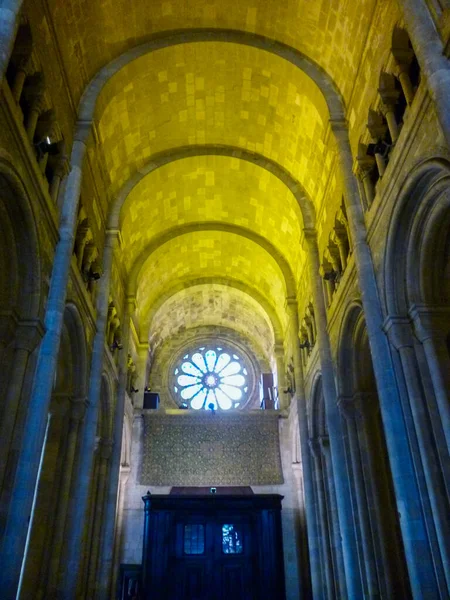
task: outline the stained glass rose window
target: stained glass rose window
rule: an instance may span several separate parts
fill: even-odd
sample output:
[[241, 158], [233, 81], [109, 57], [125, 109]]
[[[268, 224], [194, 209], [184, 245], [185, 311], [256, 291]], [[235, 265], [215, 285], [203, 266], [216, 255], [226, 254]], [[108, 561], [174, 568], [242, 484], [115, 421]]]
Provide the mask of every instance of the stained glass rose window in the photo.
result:
[[180, 401], [195, 410], [206, 409], [215, 409], [227, 410], [238, 407], [245, 400], [248, 389], [248, 373], [240, 356], [220, 347], [211, 348], [201, 347], [191, 353], [184, 355], [174, 371], [175, 381], [174, 390]]

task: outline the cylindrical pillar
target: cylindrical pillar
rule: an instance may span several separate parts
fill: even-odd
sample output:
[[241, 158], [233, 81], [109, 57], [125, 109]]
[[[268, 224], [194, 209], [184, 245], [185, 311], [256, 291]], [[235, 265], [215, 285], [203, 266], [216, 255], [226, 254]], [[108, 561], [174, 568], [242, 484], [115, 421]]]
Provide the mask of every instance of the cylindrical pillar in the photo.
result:
[[76, 139], [73, 144], [71, 159], [72, 168], [67, 183], [59, 231], [59, 241], [56, 247], [44, 324], [46, 331], [42, 340], [36, 367], [32, 394], [29, 401], [22, 446], [17, 467], [9, 512], [5, 529], [1, 553], [0, 588], [5, 598], [14, 598], [18, 585], [28, 528], [42, 447], [46, 430], [50, 400], [55, 377], [64, 314], [74, 237], [74, 230], [80, 193], [82, 166], [86, 148], [85, 141]]
[[114, 546], [114, 537], [116, 522], [117, 499], [120, 471], [120, 465], [122, 445], [127, 376], [127, 362], [129, 343], [131, 317], [135, 308], [135, 296], [126, 296], [122, 332], [122, 345], [119, 368], [119, 381], [113, 431], [113, 445], [109, 481], [107, 485], [107, 494], [105, 512], [105, 526], [103, 534], [102, 546], [100, 551], [99, 590], [98, 596], [99, 600], [108, 600], [110, 596], [111, 579], [113, 568]]
[[279, 409], [281, 410], [289, 408], [289, 401], [287, 395], [284, 391], [286, 388], [285, 374], [284, 355], [284, 349], [283, 344], [275, 344], [274, 349], [275, 358], [276, 362], [277, 374], [277, 384], [279, 404]]
[[376, 151], [374, 155], [376, 163], [380, 179], [381, 178], [382, 178], [385, 172], [386, 168], [386, 163], [384, 158], [383, 155]]
[[61, 561], [61, 553], [66, 525], [67, 513], [69, 504], [73, 470], [75, 459], [75, 453], [77, 444], [79, 427], [84, 415], [86, 406], [86, 398], [76, 398], [71, 401], [69, 428], [67, 436], [67, 443], [64, 461], [64, 471], [58, 497], [58, 501], [57, 514], [55, 522], [55, 528], [52, 540], [52, 551], [47, 588], [47, 592], [51, 597], [55, 592], [58, 579], [58, 573]]
[[416, 306], [410, 310], [410, 315], [413, 320], [416, 335], [423, 346], [434, 389], [437, 404], [448, 449], [450, 452], [450, 358], [446, 340], [446, 335], [450, 318], [450, 308], [430, 309]]
[[414, 91], [408, 70], [408, 64], [399, 64], [399, 72], [398, 76], [406, 101], [409, 107], [411, 105], [414, 98]]
[[22, 59], [18, 66], [15, 78], [13, 84], [11, 92], [14, 99], [17, 103], [19, 103], [23, 89], [24, 84], [28, 73], [29, 59]]
[[292, 339], [295, 385], [295, 393], [297, 404], [300, 444], [304, 477], [305, 503], [308, 542], [313, 598], [325, 598], [321, 573], [321, 557], [319, 532], [314, 504], [314, 489], [310, 450], [308, 442], [309, 438], [306, 403], [301, 356], [298, 337], [299, 325], [297, 299], [288, 297], [287, 303]]
[[395, 105], [390, 104], [384, 106], [384, 113], [387, 123], [392, 142], [393, 144], [397, 141], [399, 134], [399, 129], [396, 118], [395, 113]]
[[87, 597], [95, 597], [96, 595], [99, 571], [99, 565], [101, 542], [101, 534], [105, 525], [104, 514], [106, 489], [107, 485], [107, 477], [109, 470], [109, 463], [111, 455], [112, 445], [110, 440], [102, 440], [100, 444], [98, 455], [98, 469], [96, 485], [95, 503], [92, 509], [94, 514], [91, 539], [91, 546], [88, 559], [89, 565], [89, 575], [87, 591]]
[[398, 0], [398, 4], [422, 72], [426, 80], [430, 94], [433, 99], [436, 111], [448, 146], [450, 147], [450, 63], [445, 54], [443, 44], [425, 0]]
[[322, 563], [327, 592], [325, 597], [330, 599], [335, 598], [335, 579], [333, 573], [333, 563], [331, 549], [331, 541], [325, 496], [324, 481], [324, 474], [322, 466], [322, 453], [318, 439], [310, 438], [309, 443], [314, 464], [314, 469], [319, 517], [318, 528], [320, 532], [320, 537], [322, 549]]
[[438, 591], [424, 517], [420, 500], [420, 495], [398, 388], [388, 342], [382, 330], [383, 320], [381, 306], [370, 249], [366, 239], [366, 229], [356, 181], [352, 172], [353, 161], [346, 123], [341, 121], [332, 121], [331, 125], [335, 136], [340, 160], [345, 192], [344, 196], [347, 215], [353, 241], [354, 255], [357, 270], [379, 398], [382, 417], [393, 478], [397, 504], [413, 594], [417, 598], [438, 596]]
[[19, 410], [24, 380], [26, 374], [28, 362], [31, 353], [42, 338], [44, 332], [42, 324], [39, 320], [34, 321], [22, 321], [18, 326], [15, 335], [13, 364], [4, 401], [4, 407], [3, 416], [0, 429], [0, 437], [2, 445], [2, 451], [0, 454], [0, 489], [3, 489], [3, 480], [5, 473], [11, 441], [12, 441], [17, 414]]
[[338, 407], [330, 342], [327, 329], [327, 320], [326, 309], [320, 281], [320, 265], [316, 230], [304, 229], [305, 236], [308, 246], [308, 257], [315, 315], [318, 334], [318, 344], [322, 377], [326, 419], [330, 443], [332, 465], [336, 490], [336, 497], [342, 542], [342, 546], [348, 595], [353, 598], [362, 597], [362, 583], [358, 557], [357, 541], [355, 533], [355, 524], [353, 519], [350, 484], [347, 470], [341, 417]]
[[445, 490], [445, 480], [442, 476], [440, 469], [436, 469], [436, 463], [438, 459], [436, 455], [431, 423], [426, 408], [424, 394], [419, 375], [419, 370], [416, 358], [410, 326], [407, 320], [390, 318], [386, 323], [385, 328], [391, 342], [399, 353], [406, 384], [412, 414], [421, 455], [424, 472], [435, 525], [444, 572], [447, 578], [447, 584], [450, 591], [450, 523], [448, 517], [449, 505]]
[[332, 553], [336, 576], [335, 586], [336, 594], [341, 598], [347, 598], [346, 585], [346, 577], [342, 549], [341, 539], [338, 515], [335, 480], [330, 449], [329, 436], [319, 436], [319, 442], [324, 461], [327, 478], [327, 486], [328, 510], [332, 541]]
[[356, 495], [358, 517], [360, 528], [363, 550], [367, 590], [368, 597], [373, 598], [377, 598], [381, 596], [379, 588], [370, 523], [368, 500], [366, 494], [364, 482], [364, 475], [361, 462], [361, 453], [359, 445], [357, 426], [357, 420], [361, 426], [362, 417], [352, 399], [339, 397], [339, 405], [345, 418], [346, 418], [351, 462], [353, 475], [352, 479]]
[[26, 130], [28, 138], [32, 144], [36, 130], [38, 119], [42, 112], [44, 107], [43, 102], [43, 97], [39, 95], [33, 101], [31, 108], [29, 112], [28, 117], [26, 124]]
[[147, 593], [148, 580], [149, 574], [148, 572], [149, 568], [149, 557], [150, 537], [151, 515], [151, 494], [148, 490], [146, 495], [142, 497], [144, 504], [144, 530], [143, 541], [142, 564], [143, 569], [142, 574], [142, 580], [143, 594]]
[[65, 571], [58, 584], [60, 598], [75, 598], [78, 580], [78, 573], [82, 557], [83, 528], [88, 506], [97, 430], [99, 402], [100, 400], [106, 324], [113, 255], [117, 236], [117, 230], [108, 230], [106, 237], [103, 255], [103, 275], [100, 280], [97, 307], [96, 333], [94, 338], [91, 365], [88, 398], [88, 406], [84, 423], [77, 475], [76, 496], [72, 504], [72, 517], [66, 544], [66, 550]]

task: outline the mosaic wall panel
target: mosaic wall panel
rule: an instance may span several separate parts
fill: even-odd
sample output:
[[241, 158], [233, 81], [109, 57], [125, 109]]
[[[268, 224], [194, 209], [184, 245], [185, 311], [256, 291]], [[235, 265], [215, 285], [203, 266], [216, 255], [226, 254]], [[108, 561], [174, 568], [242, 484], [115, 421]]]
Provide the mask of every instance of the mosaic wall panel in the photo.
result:
[[186, 415], [144, 414], [144, 427], [143, 454], [140, 476], [140, 485], [171, 486], [208, 486], [275, 485], [283, 483], [283, 479], [279, 446], [278, 415], [269, 413], [221, 415], [208, 413], [199, 415]]

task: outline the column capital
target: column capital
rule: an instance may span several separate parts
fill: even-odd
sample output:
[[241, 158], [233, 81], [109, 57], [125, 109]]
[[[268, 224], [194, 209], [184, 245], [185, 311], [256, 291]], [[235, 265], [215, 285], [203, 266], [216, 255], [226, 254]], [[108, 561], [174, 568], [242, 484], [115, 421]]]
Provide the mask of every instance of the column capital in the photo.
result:
[[306, 240], [310, 245], [311, 243], [312, 242], [317, 242], [317, 238], [318, 236], [316, 228], [308, 227], [304, 227], [303, 230], [304, 236]]
[[70, 408], [71, 400], [70, 395], [64, 392], [57, 392], [52, 394], [52, 395], [49, 407], [49, 413], [54, 417], [64, 417], [68, 412]]
[[15, 334], [14, 347], [27, 350], [30, 354], [34, 350], [41, 341], [45, 333], [45, 328], [43, 322], [39, 319], [26, 319], [18, 322]]
[[354, 400], [354, 397], [341, 395], [337, 399], [337, 404], [342, 414], [346, 420], [354, 420], [361, 416]]
[[87, 406], [88, 406], [88, 399], [84, 396], [79, 397], [70, 397], [70, 420], [77, 422], [81, 422], [84, 418]]
[[345, 117], [343, 115], [341, 118], [329, 119], [329, 122], [331, 129], [336, 137], [340, 139], [348, 139], [348, 123]]
[[308, 438], [308, 443], [312, 456], [316, 459], [320, 458], [321, 452], [320, 444], [318, 438]]
[[128, 294], [125, 299], [125, 306], [126, 310], [128, 310], [130, 315], [135, 311], [136, 307], [136, 296], [133, 294]]
[[105, 439], [101, 438], [98, 443], [97, 450], [98, 454], [101, 458], [106, 460], [109, 459], [112, 453], [113, 447], [114, 445], [111, 439]]
[[280, 357], [284, 356], [284, 344], [282, 343], [275, 343], [273, 347], [273, 351], [275, 355], [276, 356], [280, 356]]
[[318, 437], [319, 443], [320, 448], [322, 453], [325, 457], [329, 456], [330, 450], [330, 445], [329, 436], [327, 435], [322, 435]]
[[414, 326], [414, 332], [418, 340], [422, 343], [432, 338], [445, 337], [450, 320], [450, 307], [446, 307], [438, 306], [413, 304], [409, 310], [409, 314]]
[[395, 315], [391, 315], [386, 318], [382, 327], [390, 342], [396, 350], [399, 350], [406, 347], [413, 347], [414, 343], [411, 327], [411, 324], [408, 318]]

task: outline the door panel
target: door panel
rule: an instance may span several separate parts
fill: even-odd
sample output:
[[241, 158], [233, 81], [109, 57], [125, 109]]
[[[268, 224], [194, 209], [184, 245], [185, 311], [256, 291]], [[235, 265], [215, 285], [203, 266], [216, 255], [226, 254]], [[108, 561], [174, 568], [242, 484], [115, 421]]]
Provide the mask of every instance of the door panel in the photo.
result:
[[235, 515], [225, 515], [221, 518], [213, 517], [203, 517], [194, 515], [175, 522], [176, 534], [170, 564], [169, 600], [254, 600], [252, 587], [254, 571], [254, 559], [252, 551], [251, 526], [250, 522]]

